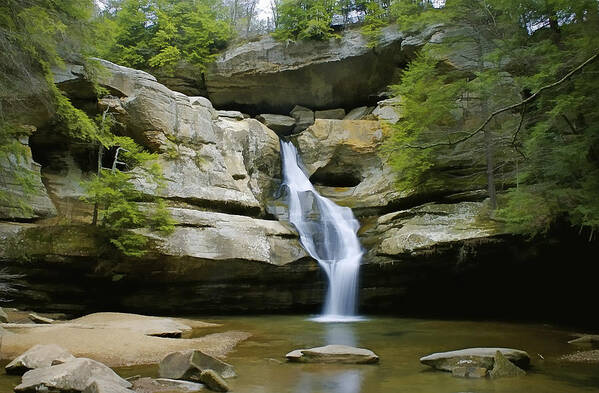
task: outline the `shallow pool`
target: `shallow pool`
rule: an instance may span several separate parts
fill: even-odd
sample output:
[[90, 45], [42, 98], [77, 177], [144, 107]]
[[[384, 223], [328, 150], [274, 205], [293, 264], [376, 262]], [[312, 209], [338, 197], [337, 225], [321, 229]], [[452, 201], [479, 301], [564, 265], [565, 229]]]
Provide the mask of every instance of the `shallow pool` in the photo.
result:
[[[560, 356], [582, 349], [566, 343], [571, 337], [571, 332], [545, 325], [460, 321], [450, 321], [373, 317], [365, 321], [349, 323], [320, 323], [310, 320], [308, 316], [257, 316], [245, 317], [200, 318], [205, 321], [223, 323], [223, 328], [197, 331], [203, 333], [227, 330], [243, 330], [254, 334], [225, 359], [236, 367], [238, 377], [229, 381], [235, 393], [367, 393], [390, 392], [429, 393], [487, 392], [510, 393], [552, 393], [599, 392], [599, 364], [573, 364], [559, 360]], [[509, 347], [526, 350], [531, 356], [532, 366], [527, 376], [513, 379], [483, 380], [458, 379], [445, 372], [435, 371], [419, 363], [419, 358], [430, 353], [478, 346]], [[284, 354], [294, 349], [321, 346], [328, 344], [345, 344], [368, 348], [376, 352], [381, 360], [378, 365], [344, 365], [295, 364], [285, 362]], [[157, 365], [116, 370], [123, 376], [139, 375], [156, 376]], [[0, 381], [0, 392], [10, 392], [19, 378], [1, 376]]]

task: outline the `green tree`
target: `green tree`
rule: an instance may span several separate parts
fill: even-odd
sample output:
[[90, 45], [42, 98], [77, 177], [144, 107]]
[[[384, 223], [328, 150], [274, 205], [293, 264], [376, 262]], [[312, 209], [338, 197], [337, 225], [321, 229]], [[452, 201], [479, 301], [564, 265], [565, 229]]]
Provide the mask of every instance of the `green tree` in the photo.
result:
[[232, 35], [232, 30], [226, 19], [226, 11], [220, 2], [212, 0], [195, 1], [191, 0], [174, 1], [158, 0], [117, 0], [110, 4], [101, 17], [104, 23], [116, 31], [106, 45], [99, 49], [99, 56], [123, 65], [144, 69], [154, 69], [170, 74], [183, 61], [196, 67], [201, 71], [215, 58], [219, 50], [223, 49]]
[[[164, 200], [154, 195], [145, 195], [134, 185], [138, 181], [151, 182], [160, 185], [162, 181], [161, 169], [155, 161], [158, 155], [145, 151], [131, 139], [127, 137], [112, 137], [106, 145], [107, 148], [117, 149], [115, 158], [111, 168], [100, 168], [99, 174], [83, 184], [86, 189], [85, 201], [96, 204], [100, 211], [99, 227], [103, 235], [118, 251], [127, 256], [139, 257], [144, 255], [147, 247], [148, 238], [142, 234], [135, 232], [135, 229], [146, 228], [168, 234], [174, 230], [174, 222], [168, 212]], [[151, 205], [145, 207], [139, 202], [151, 202]]]
[[[432, 45], [405, 71], [402, 82], [396, 89], [402, 100], [401, 109], [403, 117], [386, 146], [391, 162], [403, 176], [403, 186], [415, 186], [424, 179], [441, 156], [454, 153], [458, 146], [465, 145], [461, 149], [475, 149], [480, 142], [485, 150], [489, 195], [494, 208], [493, 171], [498, 167], [494, 164], [506, 165], [506, 159], [494, 160], [495, 156], [508, 153], [517, 158], [513, 189], [499, 198], [500, 209], [494, 217], [505, 221], [511, 230], [532, 233], [545, 232], [555, 222], [564, 219], [583, 228], [589, 228], [591, 238], [599, 222], [597, 155], [599, 121], [595, 111], [599, 98], [597, 93], [598, 7], [597, 1], [532, 1], [498, 0], [494, 1], [454, 0], [439, 10], [409, 1], [401, 2], [410, 16], [398, 19], [407, 28], [433, 22], [445, 24], [446, 38], [442, 44]], [[464, 73], [454, 66], [449, 72], [441, 60], [451, 53], [473, 60]], [[467, 96], [475, 98], [479, 121], [470, 124], [462, 113]], [[467, 41], [474, 52], [465, 51]], [[466, 120], [462, 126], [455, 123], [459, 119]], [[457, 128], [462, 131], [452, 133]]]
[[335, 12], [337, 3], [333, 0], [283, 0], [277, 6], [277, 28], [272, 34], [276, 39], [283, 40], [309, 39], [320, 40], [325, 40], [336, 36], [331, 26], [333, 16]]

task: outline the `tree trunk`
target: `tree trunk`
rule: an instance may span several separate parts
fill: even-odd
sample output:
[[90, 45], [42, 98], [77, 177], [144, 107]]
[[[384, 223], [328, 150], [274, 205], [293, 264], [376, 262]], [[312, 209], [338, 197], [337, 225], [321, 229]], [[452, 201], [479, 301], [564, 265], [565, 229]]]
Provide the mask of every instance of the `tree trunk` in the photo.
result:
[[493, 142], [491, 132], [485, 127], [484, 134], [485, 147], [486, 165], [487, 186], [490, 202], [490, 206], [492, 210], [496, 210], [497, 206], [494, 172], [494, 155]]

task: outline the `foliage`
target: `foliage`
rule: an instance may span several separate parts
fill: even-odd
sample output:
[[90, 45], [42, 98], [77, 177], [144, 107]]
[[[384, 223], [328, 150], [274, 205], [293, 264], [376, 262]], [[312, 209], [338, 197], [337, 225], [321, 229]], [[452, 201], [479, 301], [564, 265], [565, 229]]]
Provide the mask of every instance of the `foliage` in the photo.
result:
[[[155, 183], [159, 185], [162, 181], [160, 167], [155, 163], [150, 163], [158, 157], [144, 150], [131, 139], [127, 137], [114, 137], [107, 147], [120, 148], [118, 160], [124, 162], [130, 171], [114, 170], [103, 168], [100, 175], [84, 183], [86, 190], [85, 201], [98, 204], [101, 209], [101, 222], [100, 227], [111, 244], [122, 253], [128, 256], [139, 257], [144, 255], [148, 241], [147, 237], [133, 230], [145, 227], [168, 234], [174, 230], [174, 223], [164, 203], [160, 198], [143, 194], [134, 184], [139, 181]], [[144, 209], [140, 206], [139, 201], [155, 202], [154, 210]]]
[[[566, 220], [586, 231], [591, 240], [599, 224], [599, 153], [599, 116], [595, 108], [599, 105], [599, 61], [584, 63], [598, 52], [599, 44], [599, 8], [596, 0], [524, 2], [513, 0], [478, 1], [472, 0], [454, 0], [437, 10], [425, 2], [407, 1], [393, 2], [392, 10], [403, 29], [416, 29], [432, 23], [443, 23], [447, 32], [443, 42], [427, 46], [423, 53], [412, 62], [395, 91], [401, 98], [400, 109], [402, 116], [384, 150], [394, 168], [401, 173], [401, 187], [414, 187], [420, 185], [440, 159], [461, 150], [481, 151], [481, 146], [497, 160], [491, 172], [511, 166], [515, 174], [511, 182], [516, 186], [500, 197], [495, 219], [504, 221], [511, 231], [534, 235], [547, 232], [555, 222]], [[494, 111], [523, 101], [532, 94], [549, 86], [532, 101], [496, 116], [482, 128], [476, 128]], [[474, 97], [478, 114], [466, 109], [467, 97]], [[443, 61], [453, 55], [464, 55], [462, 62]], [[586, 66], [567, 79], [560, 78], [583, 64]]]
[[[58, 118], [64, 121], [66, 130], [77, 137], [90, 138], [96, 133], [95, 127], [88, 117], [80, 111], [74, 108], [70, 102], [54, 85], [51, 68], [63, 66], [67, 54], [72, 55], [76, 53], [85, 54], [89, 49], [89, 38], [88, 29], [93, 9], [93, 2], [89, 0], [67, 0], [58, 2], [38, 0], [6, 0], [0, 4], [0, 160], [4, 178], [10, 178], [17, 182], [25, 193], [32, 188], [32, 173], [23, 163], [28, 161], [28, 150], [16, 138], [24, 133], [22, 124], [35, 124], [36, 118], [46, 118], [55, 111]], [[0, 203], [18, 206], [26, 214], [32, 208], [22, 200], [15, 200], [9, 193], [0, 191]]]
[[111, 35], [106, 45], [99, 48], [99, 56], [126, 66], [144, 69], [158, 69], [170, 75], [180, 62], [184, 61], [202, 70], [214, 59], [218, 51], [224, 48], [232, 35], [232, 30], [226, 20], [225, 11], [221, 3], [213, 0], [183, 0], [175, 2], [164, 0], [116, 0], [111, 2], [102, 16], [102, 23], [111, 28], [105, 31]]
[[282, 0], [277, 9], [278, 17], [278, 25], [276, 30], [272, 34], [276, 39], [281, 40], [311, 39], [318, 40], [325, 40], [336, 36], [333, 31], [331, 25], [336, 5], [334, 0]]

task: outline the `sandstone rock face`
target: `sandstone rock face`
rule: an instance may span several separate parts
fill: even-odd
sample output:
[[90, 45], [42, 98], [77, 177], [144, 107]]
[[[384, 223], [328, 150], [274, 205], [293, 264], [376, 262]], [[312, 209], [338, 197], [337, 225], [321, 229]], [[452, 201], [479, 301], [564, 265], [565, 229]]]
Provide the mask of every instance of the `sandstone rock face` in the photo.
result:
[[9, 364], [5, 366], [6, 372], [10, 374], [22, 374], [29, 370], [40, 368], [49, 367], [55, 364], [64, 363], [76, 358], [69, 352], [60, 346], [53, 344], [49, 344], [47, 345], [37, 345], [31, 348], [27, 351], [13, 360]]
[[278, 42], [270, 36], [226, 50], [208, 70], [205, 76], [205, 85], [208, 96], [216, 107], [240, 108], [254, 112], [258, 110], [274, 113], [288, 113], [296, 104], [312, 108], [354, 108], [373, 100], [368, 97], [388, 85], [397, 66], [405, 64], [414, 53], [414, 48], [422, 46], [435, 30], [429, 30], [422, 35], [407, 37], [394, 26], [383, 27], [379, 44], [373, 51], [359, 30], [350, 30], [343, 33], [342, 38], [323, 41]]
[[90, 359], [82, 358], [78, 358], [59, 365], [29, 371], [23, 375], [22, 383], [14, 389], [16, 393], [22, 392], [26, 393], [39, 391], [45, 388], [68, 392], [73, 391], [82, 391], [88, 387], [94, 380], [99, 380], [118, 385], [124, 388], [129, 388], [131, 384], [118, 376], [115, 372], [103, 364]]
[[435, 245], [452, 242], [456, 242], [479, 238], [489, 237], [499, 233], [497, 225], [483, 216], [484, 202], [460, 202], [453, 204], [429, 204], [416, 207], [411, 209], [390, 213], [377, 218], [375, 230], [379, 235], [379, 244], [371, 252], [387, 255], [399, 255], [431, 247]]
[[527, 368], [531, 360], [529, 356], [526, 352], [520, 350], [505, 348], [470, 348], [461, 350], [432, 354], [421, 358], [420, 362], [436, 369], [450, 372], [457, 367], [479, 367], [487, 369], [493, 369], [495, 353], [498, 351], [511, 362], [521, 367]]
[[371, 350], [343, 345], [327, 345], [327, 346], [308, 349], [303, 349], [295, 350], [287, 354], [286, 357], [290, 362], [315, 363], [331, 363], [354, 364], [367, 364], [378, 363], [379, 357]]
[[[3, 195], [3, 200], [0, 206], [0, 219], [9, 220], [18, 220], [48, 217], [56, 215], [56, 209], [49, 197], [47, 192], [42, 182], [40, 170], [41, 166], [33, 160], [31, 150], [28, 144], [29, 140], [28, 136], [23, 136], [13, 142], [20, 147], [16, 151], [0, 159], [0, 172], [2, 176], [0, 183], [0, 191]], [[33, 127], [30, 131], [35, 130]]]
[[384, 207], [401, 196], [394, 185], [395, 175], [378, 154], [378, 149], [383, 141], [383, 131], [379, 122], [359, 120], [331, 120], [317, 119], [315, 124], [294, 138], [306, 169], [312, 181], [323, 195], [342, 205], [349, 206], [359, 213], [360, 210], [377, 209]]

